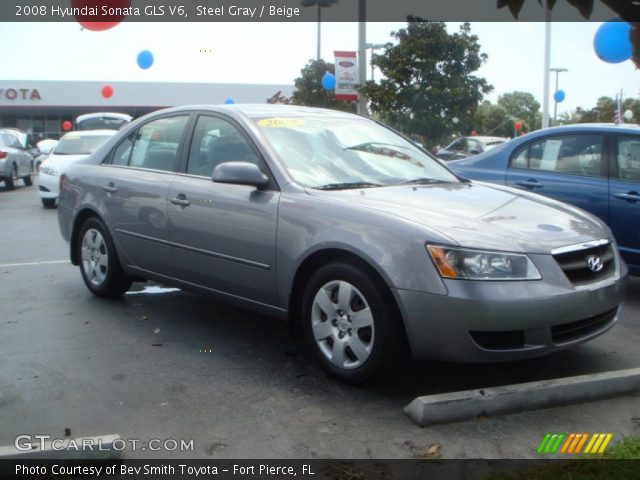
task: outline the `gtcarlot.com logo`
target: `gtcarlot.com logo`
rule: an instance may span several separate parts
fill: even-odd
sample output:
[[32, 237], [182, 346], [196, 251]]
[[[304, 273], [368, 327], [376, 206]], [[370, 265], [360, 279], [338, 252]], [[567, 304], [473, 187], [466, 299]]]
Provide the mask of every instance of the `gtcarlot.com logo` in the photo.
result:
[[540, 443], [537, 449], [537, 454], [602, 454], [605, 450], [613, 437], [613, 433], [547, 433]]

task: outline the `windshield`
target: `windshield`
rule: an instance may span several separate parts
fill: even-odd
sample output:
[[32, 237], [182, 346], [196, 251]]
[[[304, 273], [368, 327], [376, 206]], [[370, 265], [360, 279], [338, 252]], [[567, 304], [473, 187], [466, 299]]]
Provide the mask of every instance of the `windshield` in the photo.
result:
[[76, 130], [96, 130], [103, 129], [114, 130], [118, 130], [124, 125], [130, 123], [126, 120], [121, 118], [104, 116], [102, 117], [89, 118], [82, 120], [76, 120]]
[[442, 165], [410, 142], [392, 131], [370, 120], [363, 118], [311, 117], [287, 117], [254, 119], [256, 124], [275, 150], [284, 166], [295, 181], [305, 187], [331, 189], [360, 188], [415, 183], [458, 182], [457, 178]]
[[54, 153], [58, 155], [71, 155], [90, 154], [107, 141], [110, 137], [106, 135], [80, 136], [81, 135], [68, 134], [63, 137], [55, 148]]

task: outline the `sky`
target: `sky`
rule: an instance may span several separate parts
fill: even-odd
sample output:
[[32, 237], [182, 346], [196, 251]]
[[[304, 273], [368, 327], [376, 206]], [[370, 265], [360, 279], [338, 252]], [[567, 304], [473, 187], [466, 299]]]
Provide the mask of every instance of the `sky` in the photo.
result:
[[[292, 84], [304, 65], [316, 56], [317, 23], [134, 23], [126, 21], [103, 33], [84, 30], [76, 22], [40, 23], [0, 23], [3, 40], [0, 44], [0, 78], [6, 80], [53, 80], [104, 81], [254, 83]], [[608, 64], [598, 59], [593, 48], [593, 38], [600, 23], [594, 22], [553, 23], [551, 31], [551, 67], [568, 68], [568, 72], [560, 74], [559, 85], [566, 95], [565, 101], [558, 105], [558, 113], [573, 111], [577, 107], [592, 108], [600, 96], [614, 97], [621, 88], [625, 97], [640, 97], [640, 74], [630, 60], [620, 64]], [[531, 92], [541, 103], [543, 91], [544, 23], [503, 22], [493, 23], [472, 22], [471, 28], [489, 59], [477, 73], [495, 87], [487, 98], [494, 102], [500, 94], [517, 90]], [[333, 62], [333, 50], [357, 50], [357, 23], [322, 23], [322, 58]], [[403, 23], [371, 23], [367, 24], [367, 43], [385, 43], [391, 41], [390, 32], [403, 27]], [[136, 56], [142, 50], [151, 50], [155, 59], [153, 66], [146, 71], [137, 67]], [[459, 23], [448, 23], [447, 27], [451, 33], [457, 30]], [[551, 97], [555, 89], [555, 73], [551, 78]], [[549, 110], [553, 114], [553, 99]]]

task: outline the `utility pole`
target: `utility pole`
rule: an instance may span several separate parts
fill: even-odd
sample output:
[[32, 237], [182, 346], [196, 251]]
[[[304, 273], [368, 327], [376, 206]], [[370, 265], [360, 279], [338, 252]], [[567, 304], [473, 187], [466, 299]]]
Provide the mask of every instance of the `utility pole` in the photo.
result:
[[[362, 88], [366, 80], [366, 0], [358, 0], [358, 65], [359, 83]], [[367, 99], [362, 93], [359, 93], [357, 107], [357, 111], [359, 114], [368, 116]]]

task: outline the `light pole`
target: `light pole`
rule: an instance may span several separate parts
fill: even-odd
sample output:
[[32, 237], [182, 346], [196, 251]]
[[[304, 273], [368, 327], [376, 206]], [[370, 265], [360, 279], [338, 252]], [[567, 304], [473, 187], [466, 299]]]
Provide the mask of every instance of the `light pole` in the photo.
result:
[[[376, 44], [366, 43], [366, 47], [367, 49], [371, 49], [371, 60], [374, 52], [374, 50], [385, 48], [385, 44]], [[374, 78], [374, 66], [372, 62], [373, 61], [370, 62], [371, 72], [371, 79], [373, 82]]]
[[549, 68], [550, 72], [555, 72], [556, 76], [555, 81], [554, 102], [554, 109], [553, 122], [554, 126], [556, 124], [557, 108], [558, 102], [555, 97], [555, 92], [559, 91], [558, 90], [559, 82], [559, 73], [563, 72], [567, 72], [569, 70], [566, 68]]
[[319, 61], [321, 57], [321, 7], [329, 7], [337, 3], [340, 0], [301, 0], [301, 6], [306, 7], [317, 5], [317, 50], [316, 61]]
[[543, 97], [542, 128], [547, 128], [549, 125], [549, 111], [548, 107], [549, 99], [549, 86], [550, 52], [551, 30], [551, 12], [547, 1], [545, 4], [545, 35], [544, 58], [544, 72]]
[[[366, 79], [366, 0], [358, 0], [358, 70], [360, 87], [362, 87]], [[367, 100], [365, 96], [361, 93], [359, 93], [357, 105], [357, 113], [364, 115], [368, 115]]]

